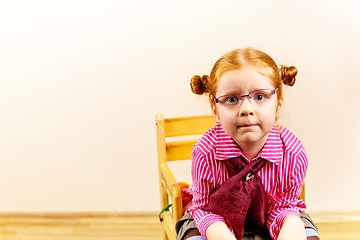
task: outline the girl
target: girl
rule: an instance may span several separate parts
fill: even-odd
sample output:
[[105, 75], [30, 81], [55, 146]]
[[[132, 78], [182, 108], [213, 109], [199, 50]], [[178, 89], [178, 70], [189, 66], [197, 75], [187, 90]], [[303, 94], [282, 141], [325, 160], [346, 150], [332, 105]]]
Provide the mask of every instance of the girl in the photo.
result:
[[[204, 94], [208, 95], [212, 112], [217, 124], [206, 132], [194, 146], [192, 156], [193, 201], [187, 209], [187, 213], [177, 226], [180, 230], [178, 237], [184, 239], [235, 240], [233, 224], [221, 214], [216, 214], [206, 208], [213, 192], [229, 179], [229, 169], [225, 163], [227, 159], [240, 158], [247, 164], [258, 159], [265, 159], [265, 165], [256, 173], [260, 178], [266, 197], [265, 209], [266, 230], [255, 233], [245, 233], [243, 239], [278, 239], [282, 240], [319, 239], [316, 227], [308, 215], [304, 213], [306, 207], [304, 202], [298, 199], [300, 195], [308, 163], [306, 153], [300, 141], [286, 128], [275, 124], [283, 102], [283, 84], [290, 86], [294, 85], [297, 72], [296, 67], [278, 67], [270, 56], [256, 49], [247, 48], [234, 50], [227, 53], [216, 62], [209, 76], [194, 76], [191, 80], [191, 87], [193, 92], [200, 95]], [[188, 227], [194, 220], [197, 227]]]

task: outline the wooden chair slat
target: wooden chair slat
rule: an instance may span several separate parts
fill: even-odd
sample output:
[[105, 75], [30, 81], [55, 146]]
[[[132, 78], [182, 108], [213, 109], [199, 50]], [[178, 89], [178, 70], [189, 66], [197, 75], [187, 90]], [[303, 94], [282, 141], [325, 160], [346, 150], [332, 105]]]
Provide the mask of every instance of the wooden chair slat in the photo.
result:
[[197, 140], [196, 139], [194, 140], [180, 141], [174, 142], [170, 142], [166, 143], [166, 151], [167, 161], [187, 160], [191, 159], [191, 152], [193, 147]]
[[196, 135], [203, 134], [212, 126], [216, 124], [216, 122], [212, 116], [210, 115], [206, 115], [202, 116], [189, 117], [177, 118], [172, 118], [164, 119], [165, 131], [165, 137], [171, 137], [191, 135]]

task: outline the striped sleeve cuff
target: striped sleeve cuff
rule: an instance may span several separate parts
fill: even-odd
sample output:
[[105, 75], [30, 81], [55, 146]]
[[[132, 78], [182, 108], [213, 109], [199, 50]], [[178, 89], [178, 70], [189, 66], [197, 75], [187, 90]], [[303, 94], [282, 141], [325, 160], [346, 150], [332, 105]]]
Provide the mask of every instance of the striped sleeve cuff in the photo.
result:
[[277, 239], [278, 236], [280, 232], [282, 225], [282, 223], [286, 216], [291, 215], [295, 215], [299, 217], [300, 217], [299, 212], [296, 211], [291, 209], [287, 209], [285, 210], [280, 212], [275, 218], [273, 222], [269, 225], [270, 235], [273, 237], [271, 238]]
[[204, 216], [200, 219], [200, 220], [197, 227], [198, 227], [199, 231], [202, 236], [206, 237], [206, 231], [208, 227], [212, 224], [216, 222], [221, 222], [226, 223], [223, 217], [220, 216], [215, 214], [208, 214]]

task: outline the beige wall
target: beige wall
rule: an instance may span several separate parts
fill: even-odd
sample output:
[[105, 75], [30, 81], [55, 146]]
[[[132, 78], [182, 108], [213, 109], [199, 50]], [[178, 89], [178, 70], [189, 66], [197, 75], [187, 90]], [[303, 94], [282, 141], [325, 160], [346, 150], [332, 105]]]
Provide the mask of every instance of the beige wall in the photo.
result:
[[17, 1], [0, 2], [0, 211], [115, 211], [119, 212], [158, 211], [159, 205], [154, 116], [158, 111], [169, 117], [209, 113], [206, 99], [190, 94], [189, 79], [193, 74], [207, 74], [217, 58], [227, 51], [235, 48], [252, 46], [268, 52], [280, 64], [292, 64], [300, 68], [296, 86], [287, 89], [282, 122], [297, 134], [307, 149], [310, 161], [307, 178], [307, 203], [310, 210], [359, 209], [360, 159], [357, 154], [360, 133], [359, 118], [360, 21], [358, 1], [314, 1], [310, 0], [282, 1], [159, 1]]

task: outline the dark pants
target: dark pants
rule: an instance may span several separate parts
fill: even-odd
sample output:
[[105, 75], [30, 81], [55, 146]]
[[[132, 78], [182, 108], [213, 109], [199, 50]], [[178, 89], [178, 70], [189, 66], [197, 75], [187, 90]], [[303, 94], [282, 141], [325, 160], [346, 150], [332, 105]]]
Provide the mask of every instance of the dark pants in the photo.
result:
[[[190, 237], [200, 235], [200, 234], [196, 226], [196, 224], [191, 214], [187, 213], [176, 224], [177, 238], [177, 240], [185, 240]], [[247, 232], [246, 229], [242, 239], [243, 240], [272, 240], [272, 239], [267, 228], [264, 229], [259, 229], [259, 231], [253, 232]], [[304, 212], [300, 212], [300, 217], [303, 222], [304, 222], [305, 228], [310, 228], [318, 232], [318, 228], [312, 220], [309, 215]], [[314, 239], [315, 240], [320, 238], [316, 236], [309, 236], [307, 240], [310, 240]]]

